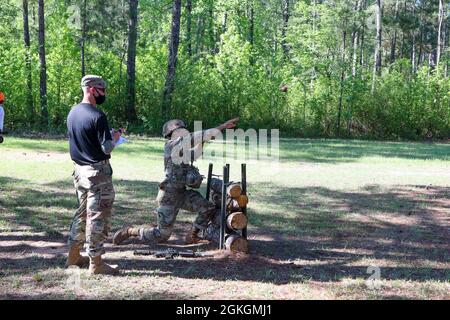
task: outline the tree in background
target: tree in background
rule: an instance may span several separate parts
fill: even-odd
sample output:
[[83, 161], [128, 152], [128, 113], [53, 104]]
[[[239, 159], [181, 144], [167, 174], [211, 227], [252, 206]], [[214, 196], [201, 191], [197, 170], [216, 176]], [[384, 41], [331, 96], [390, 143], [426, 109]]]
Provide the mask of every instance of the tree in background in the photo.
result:
[[80, 47], [81, 69], [81, 75], [83, 78], [86, 74], [86, 61], [85, 56], [86, 58], [85, 51], [86, 42], [88, 23], [87, 14], [87, 0], [82, 0], [81, 7], [81, 30]]
[[376, 9], [375, 13], [376, 17], [376, 39], [374, 55], [374, 67], [372, 87], [372, 93], [374, 93], [375, 89], [376, 78], [380, 75], [381, 69], [382, 60], [381, 56], [382, 42], [382, 0], [376, 0]]
[[101, 74], [109, 82], [108, 99], [103, 108], [114, 126], [129, 123], [132, 131], [158, 134], [162, 122], [168, 118], [180, 117], [188, 121], [203, 120], [205, 126], [214, 125], [226, 117], [239, 115], [242, 128], [279, 128], [283, 134], [313, 137], [331, 137], [338, 136], [393, 139], [421, 139], [431, 134], [437, 138], [446, 138], [450, 131], [448, 23], [449, 2], [427, 0], [288, 0], [197, 0], [175, 1], [139, 0], [136, 25], [130, 0], [45, 0], [45, 44], [39, 46], [39, 1], [28, 1], [29, 42], [26, 37], [27, 23], [24, 1], [5, 0], [0, 3], [0, 36], [3, 40], [0, 61], [2, 73], [0, 88], [8, 94], [11, 111], [7, 120], [10, 128], [43, 129], [32, 121], [31, 111], [36, 110], [37, 120], [42, 120], [43, 109], [33, 109], [29, 100], [42, 88], [35, 79], [41, 78], [41, 48], [45, 49], [47, 88], [48, 123], [52, 131], [64, 131], [64, 121], [71, 107], [78, 102], [81, 94], [79, 86], [80, 76], [85, 73]]
[[164, 121], [169, 119], [171, 116], [171, 108], [172, 94], [174, 90], [175, 86], [175, 77], [178, 54], [178, 50], [180, 33], [181, 2], [181, 0], [173, 0], [172, 11], [172, 20], [170, 38], [168, 48], [168, 55], [167, 72], [165, 84], [164, 89], [162, 109], [163, 119]]
[[49, 125], [48, 101], [47, 96], [47, 68], [46, 61], [45, 38], [45, 19], [44, 4], [44, 0], [38, 0], [39, 32], [39, 50], [40, 72], [40, 102], [42, 122], [41, 122], [44, 127], [50, 126]]
[[127, 66], [127, 93], [126, 110], [127, 119], [130, 123], [134, 123], [137, 119], [136, 114], [136, 91], [135, 87], [136, 79], [136, 54], [137, 32], [138, 8], [138, 0], [129, 0], [129, 22], [128, 43]]
[[436, 62], [436, 66], [439, 66], [439, 64], [443, 50], [443, 45], [445, 41], [445, 36], [443, 32], [444, 28], [444, 0], [439, 0], [439, 5], [438, 24], [437, 49]]
[[27, 103], [27, 108], [29, 111], [29, 115], [31, 119], [35, 119], [35, 114], [33, 98], [33, 90], [32, 73], [31, 48], [30, 50], [31, 45], [30, 38], [29, 21], [29, 17], [28, 0], [23, 0], [23, 6], [22, 4], [23, 12], [23, 30], [25, 50], [26, 77], [27, 97], [26, 99]]

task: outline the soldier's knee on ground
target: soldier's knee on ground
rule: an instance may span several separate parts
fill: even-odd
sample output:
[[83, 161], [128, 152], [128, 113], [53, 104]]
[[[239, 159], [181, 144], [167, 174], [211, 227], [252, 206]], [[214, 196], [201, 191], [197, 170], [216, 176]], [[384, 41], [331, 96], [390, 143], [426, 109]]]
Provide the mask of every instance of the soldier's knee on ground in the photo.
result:
[[211, 206], [206, 206], [200, 211], [199, 211], [194, 223], [194, 226], [200, 229], [205, 229], [209, 222], [213, 221], [215, 217], [216, 211], [215, 207], [212, 203]]
[[158, 225], [154, 232], [154, 236], [157, 242], [163, 242], [167, 241], [170, 237], [172, 233], [178, 210], [174, 207], [170, 206], [160, 206], [157, 210], [157, 216], [158, 214], [157, 221]]

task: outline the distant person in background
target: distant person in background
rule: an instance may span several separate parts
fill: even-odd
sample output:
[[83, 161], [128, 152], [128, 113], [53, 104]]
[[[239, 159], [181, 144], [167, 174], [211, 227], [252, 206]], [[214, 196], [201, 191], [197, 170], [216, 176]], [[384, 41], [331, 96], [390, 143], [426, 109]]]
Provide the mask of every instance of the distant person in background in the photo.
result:
[[[72, 222], [68, 241], [69, 250], [66, 267], [72, 266], [85, 267], [89, 265], [89, 274], [119, 274], [118, 270], [102, 261], [102, 256], [105, 252], [103, 243], [107, 240], [110, 227], [111, 213], [115, 195], [112, 179], [112, 168], [109, 161], [111, 153], [120, 137], [120, 131], [110, 131], [106, 114], [96, 107], [106, 100], [106, 83], [100, 76], [88, 75], [81, 80], [81, 85], [84, 97], [81, 103], [73, 107], [68, 115], [67, 122], [71, 158], [74, 163], [74, 183], [79, 203], [79, 207], [75, 214]], [[89, 258], [81, 256], [80, 251], [84, 244], [87, 243], [87, 251]]]
[[3, 105], [5, 98], [5, 96], [3, 92], [0, 92], [0, 134], [4, 132], [4, 112]]

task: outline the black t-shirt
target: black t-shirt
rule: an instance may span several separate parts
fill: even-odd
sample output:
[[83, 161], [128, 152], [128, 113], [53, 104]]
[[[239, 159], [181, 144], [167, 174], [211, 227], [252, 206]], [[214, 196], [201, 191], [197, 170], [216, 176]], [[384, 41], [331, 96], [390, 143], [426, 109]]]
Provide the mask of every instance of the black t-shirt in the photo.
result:
[[70, 153], [72, 160], [79, 165], [87, 165], [105, 160], [110, 159], [110, 155], [104, 153], [101, 146], [106, 140], [112, 140], [111, 134], [106, 116], [102, 111], [90, 104], [82, 103], [81, 104], [74, 106], [69, 113], [67, 120], [68, 133], [69, 137]]

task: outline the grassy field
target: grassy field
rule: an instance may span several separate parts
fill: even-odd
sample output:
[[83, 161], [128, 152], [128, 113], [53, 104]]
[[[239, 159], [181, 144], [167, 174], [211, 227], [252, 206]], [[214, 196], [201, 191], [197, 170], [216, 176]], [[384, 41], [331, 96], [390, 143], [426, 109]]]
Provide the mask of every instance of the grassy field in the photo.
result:
[[[79, 287], [70, 286], [71, 273], [64, 269], [67, 234], [76, 203], [71, 176], [73, 168], [67, 151], [68, 143], [63, 139], [41, 139], [10, 137], [0, 147], [0, 299], [106, 299], [110, 298], [143, 299], [450, 299], [450, 144], [436, 144], [326, 140], [281, 139], [279, 162], [263, 161], [248, 164], [250, 239], [251, 254], [247, 255], [232, 255], [214, 251], [210, 245], [199, 248], [214, 253], [214, 258], [184, 258], [169, 260], [133, 255], [133, 249], [147, 247], [133, 240], [122, 246], [112, 246], [108, 240], [106, 260], [122, 269], [122, 275], [115, 277], [88, 277], [86, 271], [81, 271]], [[163, 140], [136, 138], [115, 150], [112, 161], [116, 198], [113, 215], [113, 232], [125, 224], [146, 225], [156, 222], [153, 212], [159, 182], [163, 176], [162, 152]], [[180, 212], [169, 246], [181, 246], [184, 235], [194, 217], [192, 213]], [[239, 161], [231, 161], [231, 179], [239, 180]], [[380, 280], [368, 282], [374, 268], [380, 270]], [[215, 159], [215, 173], [220, 173], [223, 160]], [[201, 160], [198, 166], [206, 174], [208, 160]], [[209, 147], [220, 152], [221, 145], [216, 141]]]

